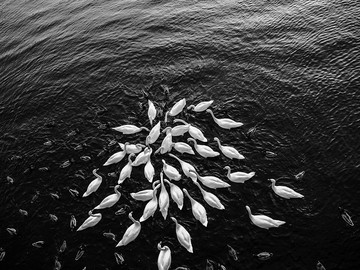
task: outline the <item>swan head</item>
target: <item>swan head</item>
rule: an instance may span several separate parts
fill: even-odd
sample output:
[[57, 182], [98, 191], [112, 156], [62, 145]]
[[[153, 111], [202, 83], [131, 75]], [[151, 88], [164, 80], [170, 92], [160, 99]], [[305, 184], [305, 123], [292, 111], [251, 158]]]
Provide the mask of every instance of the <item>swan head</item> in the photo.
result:
[[194, 143], [195, 144], [196, 144], [196, 140], [192, 138], [188, 138], [187, 141], [187, 142], [191, 142], [190, 141]]
[[249, 206], [246, 205], [245, 207], [248, 213], [251, 214], [251, 210]]
[[276, 180], [274, 179], [267, 179], [270, 181], [275, 184]]
[[213, 113], [211, 109], [206, 109], [206, 112], [212, 114]]
[[225, 166], [224, 169], [229, 170], [230, 170], [230, 167], [229, 166]]
[[215, 137], [214, 136], [214, 141], [218, 142], [219, 144], [220, 142], [219, 138]]
[[176, 224], [177, 222], [176, 218], [172, 217], [170, 217], [172, 221], [173, 220]]

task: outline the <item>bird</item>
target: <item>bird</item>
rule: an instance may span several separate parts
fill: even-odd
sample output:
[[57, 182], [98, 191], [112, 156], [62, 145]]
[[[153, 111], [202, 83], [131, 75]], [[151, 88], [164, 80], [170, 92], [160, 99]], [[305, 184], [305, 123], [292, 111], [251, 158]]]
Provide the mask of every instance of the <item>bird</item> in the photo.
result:
[[187, 190], [184, 188], [183, 187], [183, 191], [187, 196], [190, 200], [192, 208], [192, 212], [196, 220], [197, 219], [203, 226], [207, 227], [208, 222], [207, 218], [207, 214], [205, 209], [201, 204], [191, 197]]
[[133, 163], [131, 159], [136, 154], [132, 153], [128, 156], [128, 162], [122, 169], [119, 176], [118, 183], [118, 184], [122, 184], [125, 180], [126, 178], [130, 178], [132, 171], [132, 165]]
[[98, 224], [102, 217], [102, 214], [100, 213], [93, 214], [92, 211], [89, 211], [89, 216], [77, 230], [77, 231], [81, 231], [90, 227], [92, 227]]
[[171, 217], [171, 219], [175, 222], [176, 228], [176, 235], [179, 242], [188, 252], [193, 253], [193, 247], [191, 241], [191, 237], [188, 231], [181, 225], [178, 222], [175, 217]]
[[[138, 143], [136, 144], [127, 144], [126, 149], [126, 151], [128, 154], [133, 153], [137, 154], [138, 153], [142, 151], [145, 146], [145, 145]], [[125, 144], [121, 143], [118, 143], [122, 150], [125, 150]]]
[[164, 159], [162, 159], [163, 167], [163, 171], [167, 177], [171, 180], [179, 181], [181, 179], [181, 175], [180, 174], [176, 168], [166, 163]]
[[223, 168], [228, 170], [227, 175], [228, 179], [233, 182], [238, 183], [243, 183], [251, 178], [255, 175], [255, 172], [246, 173], [244, 172], [237, 172], [231, 173], [231, 168], [228, 166], [226, 166]]
[[216, 136], [213, 140], [217, 142], [220, 150], [225, 156], [231, 159], [235, 158], [241, 160], [246, 158], [238, 152], [234, 147], [228, 146], [222, 146], [219, 139]]
[[241, 122], [237, 122], [229, 118], [224, 118], [220, 119], [215, 117], [211, 109], [206, 109], [206, 112], [210, 113], [212, 117], [216, 124], [222, 128], [227, 129], [235, 128], [243, 126], [243, 123]]
[[188, 125], [178, 125], [172, 128], [171, 127], [171, 132], [172, 136], [176, 137], [177, 136], [182, 136], [187, 132], [189, 131], [190, 125], [191, 124], [186, 124]]
[[171, 262], [171, 251], [169, 247], [167, 246], [160, 247], [162, 242], [159, 242], [157, 247], [160, 252], [159, 253], [157, 263], [158, 266], [158, 270], [167, 270], [170, 268]]
[[166, 112], [165, 117], [165, 122], [167, 122], [167, 119], [168, 115], [173, 117], [177, 115], [183, 110], [186, 105], [186, 99], [184, 98], [177, 102], [176, 102], [170, 110], [171, 111]]
[[139, 153], [138, 155], [132, 163], [132, 166], [138, 166], [146, 163], [149, 159], [152, 152], [152, 148], [146, 147], [143, 152]]
[[224, 205], [222, 204], [218, 198], [218, 197], [211, 193], [204, 190], [199, 183], [200, 182], [195, 182], [195, 185], [197, 185], [201, 192], [203, 196], [203, 197], [207, 204], [214, 208], [221, 210], [225, 209]]
[[[207, 142], [207, 140], [206, 138], [200, 129], [194, 126], [190, 125], [188, 131], [191, 137], [193, 137], [193, 138], [203, 142]], [[184, 125], [188, 125], [188, 123], [181, 119], [174, 119], [173, 123], [180, 122], [184, 124]]]
[[152, 101], [148, 100], [148, 116], [150, 123], [151, 127], [153, 122], [153, 121], [156, 117], [156, 109]]
[[215, 100], [212, 100], [208, 101], [204, 101], [199, 103], [195, 106], [196, 105], [191, 105], [187, 107], [188, 110], [192, 109], [193, 111], [198, 112], [202, 112], [209, 108], [212, 104], [214, 101]]
[[158, 203], [159, 201], [159, 208], [164, 220], [166, 220], [168, 212], [169, 204], [169, 196], [164, 184], [163, 173], [162, 171], [160, 174], [161, 191], [160, 192]]
[[230, 187], [230, 184], [227, 183], [217, 177], [213, 176], [201, 176], [195, 171], [190, 170], [190, 172], [192, 172], [196, 174], [197, 175], [197, 179], [204, 185], [208, 187], [213, 189], [220, 188], [225, 188]]
[[153, 189], [147, 189], [134, 193], [130, 193], [130, 195], [133, 199], [141, 201], [148, 201], [152, 199], [153, 198], [154, 188], [154, 186], [160, 181], [155, 181], [153, 184]]
[[115, 203], [117, 203], [121, 196], [121, 194], [118, 190], [118, 189], [120, 186], [121, 185], [116, 185], [114, 188], [114, 190], [115, 194], [108, 195], [108, 196], [103, 199], [101, 203], [94, 208], [95, 209], [101, 209], [108, 208], [112, 207]]
[[134, 223], [132, 225], [128, 227], [124, 234], [122, 238], [116, 246], [116, 247], [123, 246], [124, 246], [135, 240], [139, 234], [141, 229], [141, 223], [133, 218], [132, 216], [132, 212], [131, 211], [128, 215], [129, 219]]
[[146, 138], [146, 145], [152, 144], [156, 142], [160, 135], [161, 121], [159, 121], [150, 131], [147, 137]]
[[184, 196], [182, 190], [176, 185], [165, 179], [164, 182], [168, 183], [170, 187], [170, 194], [172, 199], [177, 205], [180, 211], [183, 207]]
[[215, 157], [220, 155], [220, 153], [213, 150], [208, 146], [204, 145], [198, 145], [195, 139], [191, 138], [188, 138], [187, 140], [188, 142], [192, 141], [194, 143], [194, 147], [197, 152], [203, 157], [206, 158], [211, 157]]
[[155, 169], [151, 162], [151, 159], [150, 156], [147, 162], [144, 167], [144, 174], [147, 180], [151, 183], [152, 183], [154, 175], [155, 175]]
[[286, 223], [284, 222], [286, 221], [276, 220], [271, 218], [265, 215], [253, 215], [249, 206], [246, 205], [246, 209], [248, 213], [249, 217], [253, 224], [259, 227], [264, 229], [268, 229], [272, 227], [278, 227]]
[[160, 153], [163, 154], [164, 154], [170, 151], [171, 150], [172, 140], [171, 128], [169, 127], [165, 128], [164, 131], [166, 131], [166, 135], [162, 142], [160, 149]]
[[102, 178], [97, 172], [98, 169], [94, 169], [92, 172], [96, 177], [97, 178], [90, 182], [90, 183], [87, 188], [86, 192], [84, 193], [82, 197], [86, 197], [90, 195], [91, 193], [96, 192], [99, 187], [100, 186], [102, 182]]
[[118, 127], [112, 128], [114, 130], [120, 132], [124, 134], [133, 134], [143, 131], [141, 130], [145, 130], [149, 132], [149, 129], [146, 127], [136, 127], [138, 126], [127, 124], [129, 125], [123, 125]]
[[176, 143], [172, 143], [172, 147], [176, 149], [175, 150], [182, 154], [185, 153], [192, 154], [190, 155], [195, 155], [194, 151], [193, 150], [190, 145], [186, 144], [188, 143], [180, 142], [174, 142]]
[[180, 164], [185, 175], [190, 178], [194, 181], [198, 180], [197, 179], [196, 173], [190, 172], [190, 170], [195, 171], [195, 168], [190, 163], [183, 161], [174, 155], [170, 153], [169, 156], [170, 156], [178, 160]]
[[146, 205], [143, 211], [143, 213], [139, 221], [142, 222], [146, 220], [151, 216], [153, 216], [158, 206], [158, 200], [156, 194], [160, 186], [160, 184], [158, 184], [153, 190], [153, 194], [152, 198]]
[[108, 159], [103, 165], [103, 166], [107, 166], [112, 164], [120, 162], [125, 156], [127, 153], [127, 145], [130, 143], [126, 142], [124, 145], [124, 150], [122, 151], [117, 152], [108, 158]]
[[305, 197], [301, 194], [288, 187], [284, 186], [277, 186], [275, 185], [276, 181], [275, 179], [268, 179], [272, 182], [271, 186], [273, 191], [279, 196], [286, 199], [297, 198], [302, 198]]

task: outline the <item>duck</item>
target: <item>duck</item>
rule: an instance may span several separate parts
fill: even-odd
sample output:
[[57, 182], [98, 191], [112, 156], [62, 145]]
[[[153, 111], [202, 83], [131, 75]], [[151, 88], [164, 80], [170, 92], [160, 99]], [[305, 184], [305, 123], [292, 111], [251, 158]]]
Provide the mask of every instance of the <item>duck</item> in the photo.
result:
[[190, 109], [194, 111], [195, 112], [202, 112], [207, 110], [205, 109], [207, 109], [211, 106], [214, 101], [215, 100], [211, 100], [209, 101], [204, 101], [199, 103], [195, 106], [196, 105], [191, 105], [186, 108], [189, 110], [190, 110]]
[[268, 229], [274, 227], [278, 227], [286, 223], [285, 221], [277, 220], [271, 218], [265, 215], [253, 215], [249, 206], [245, 205], [247, 206], [245, 206], [248, 213], [249, 217], [253, 224], [259, 227], [264, 229]]
[[213, 140], [217, 142], [220, 150], [225, 156], [231, 159], [237, 159], [241, 160], [246, 158], [238, 152], [234, 147], [228, 146], [222, 146], [219, 139], [216, 136]]
[[181, 166], [183, 171], [186, 176], [192, 179], [192, 181], [196, 181], [197, 179], [196, 173], [190, 172], [190, 170], [195, 171], [196, 171], [194, 167], [194, 166], [189, 163], [182, 160], [174, 155], [170, 153], [169, 152], [169, 156], [170, 156], [178, 160]]
[[153, 121], [156, 117], [156, 109], [152, 101], [148, 100], [148, 116], [150, 123], [151, 127], [153, 123]]
[[138, 127], [134, 125], [128, 124], [127, 125], [123, 125], [118, 127], [112, 128], [114, 130], [122, 133], [123, 134], [134, 134], [142, 131], [143, 130], [150, 132], [148, 131], [150, 130], [146, 127]]
[[[207, 138], [204, 135], [200, 129], [192, 125], [190, 125], [188, 131], [191, 137], [193, 137], [193, 138], [203, 142], [207, 142]], [[181, 119], [174, 119], [173, 123], [180, 122], [184, 124], [184, 125], [188, 125], [188, 123]]]
[[243, 183], [251, 178], [255, 175], [255, 172], [246, 173], [244, 172], [237, 172], [231, 173], [231, 168], [228, 166], [226, 166], [223, 168], [228, 170], [227, 174], [227, 178], [231, 181], [237, 183]]
[[193, 247], [191, 241], [191, 237], [189, 233], [183, 226], [179, 224], [176, 218], [172, 217], [171, 218], [174, 222], [176, 226], [176, 235], [179, 242], [189, 253], [193, 253]]
[[132, 153], [128, 156], [128, 162], [122, 169], [119, 176], [118, 183], [118, 184], [122, 184], [125, 180], [126, 178], [130, 178], [132, 171], [132, 163], [133, 163], [131, 159], [136, 154]]
[[180, 211], [183, 207], [184, 196], [182, 191], [177, 185], [172, 183], [169, 181], [165, 179], [164, 182], [168, 183], [170, 187], [170, 194], [172, 199], [177, 205]]
[[237, 122], [229, 118], [224, 118], [220, 119], [215, 117], [211, 109], [206, 109], [206, 112], [210, 113], [213, 119], [218, 126], [222, 128], [227, 129], [235, 128], [243, 126], [243, 123], [241, 122]]
[[211, 193], [204, 190], [199, 183], [200, 182], [195, 182], [195, 185], [197, 185], [202, 194], [204, 199], [208, 205], [214, 208], [221, 210], [225, 209], [224, 205], [222, 204], [218, 198], [218, 197]]
[[128, 215], [129, 219], [134, 223], [129, 227], [128, 227], [124, 234], [122, 238], [116, 246], [117, 247], [121, 246], [125, 246], [136, 239], [140, 232], [141, 228], [141, 223], [133, 218], [132, 213], [131, 211]]
[[146, 179], [151, 183], [152, 183], [154, 175], [155, 175], [155, 169], [151, 162], [151, 159], [150, 156], [147, 162], [144, 167], [144, 174]]
[[286, 199], [298, 198], [302, 198], [305, 197], [301, 194], [288, 187], [284, 186], [277, 186], [275, 185], [276, 181], [275, 179], [270, 179], [268, 180], [272, 182], [271, 186], [273, 191], [279, 196]]
[[188, 138], [187, 140], [188, 142], [192, 141], [194, 143], [194, 147], [197, 152], [203, 157], [206, 158], [211, 157], [215, 157], [220, 155], [220, 153], [213, 150], [208, 146], [204, 145], [198, 145], [195, 139], [191, 138]]
[[86, 197], [90, 195], [92, 193], [97, 191], [102, 182], [102, 178], [101, 176], [97, 174], [97, 170], [99, 169], [95, 169], [91, 172], [97, 177], [91, 182], [90, 183], [87, 188], [86, 192], [84, 193], [82, 197]]
[[146, 164], [149, 159], [152, 152], [152, 148], [146, 147], [143, 152], [139, 153], [138, 155], [132, 163], [132, 166], [138, 166], [144, 164]]
[[[128, 143], [126, 147], [126, 151], [128, 154], [132, 153], [136, 154], [141, 152], [146, 146], [142, 144], [139, 143], [135, 144], [130, 144]], [[118, 143], [122, 150], [125, 150], [125, 144], [121, 143]]]
[[162, 159], [163, 167], [163, 171], [167, 177], [171, 180], [179, 181], [181, 179], [181, 175], [180, 174], [176, 168], [166, 163], [164, 159]]
[[165, 117], [165, 122], [167, 122], [167, 119], [168, 115], [173, 117], [179, 114], [183, 110], [186, 105], [186, 99], [184, 98], [177, 102], [176, 102], [170, 110], [171, 111], [166, 112]]
[[147, 203], [144, 209], [142, 216], [141, 216], [139, 221], [142, 222], [146, 220], [150, 217], [153, 216], [158, 206], [158, 200], [156, 194], [160, 186], [160, 184], [156, 185], [153, 190], [153, 195], [151, 200]]
[[158, 203], [159, 201], [159, 208], [164, 220], [166, 220], [168, 212], [169, 204], [169, 196], [164, 184], [163, 173], [162, 171], [160, 174], [161, 191], [160, 192]]
[[160, 252], [159, 253], [157, 262], [158, 268], [158, 270], [167, 270], [170, 268], [171, 264], [171, 251], [169, 247], [167, 246], [163, 246], [162, 248], [161, 243], [163, 242], [159, 242], [157, 247]]
[[127, 153], [127, 145], [129, 145], [129, 143], [128, 142], [124, 144], [124, 150], [122, 151], [117, 152], [108, 158], [108, 159], [103, 165], [103, 166], [107, 166], [112, 164], [120, 162], [126, 155]]
[[191, 197], [187, 190], [184, 188], [183, 187], [183, 191], [186, 196], [190, 199], [192, 210], [193, 215], [203, 226], [207, 227], [208, 222], [207, 218], [207, 214], [205, 209], [201, 204]]
[[190, 170], [190, 172], [192, 172], [197, 175], [197, 179], [200, 180], [201, 183], [206, 186], [213, 189], [222, 188], [227, 188], [231, 185], [222, 180], [217, 177], [213, 176], [201, 176], [195, 171]]
[[187, 153], [192, 155], [196, 155], [195, 154], [193, 150], [190, 145], [186, 144], [188, 143], [180, 142], [176, 142], [172, 144], [172, 148], [173, 148], [177, 151], [182, 154]]
[[77, 231], [81, 231], [90, 227], [92, 227], [99, 223], [99, 222], [102, 218], [102, 214], [100, 213], [93, 214], [93, 212], [91, 211], [88, 212], [89, 216], [77, 230]]
[[155, 143], [159, 137], [161, 132], [160, 133], [161, 125], [161, 121], [159, 121], [150, 131], [147, 137], [146, 138], [146, 142], [145, 144], [147, 145]]
[[101, 209], [108, 208], [112, 207], [115, 203], [117, 203], [121, 196], [121, 194], [118, 190], [118, 189], [120, 186], [121, 185], [116, 185], [114, 188], [114, 190], [115, 194], [108, 195], [108, 196], [104, 198], [100, 204], [93, 209]]

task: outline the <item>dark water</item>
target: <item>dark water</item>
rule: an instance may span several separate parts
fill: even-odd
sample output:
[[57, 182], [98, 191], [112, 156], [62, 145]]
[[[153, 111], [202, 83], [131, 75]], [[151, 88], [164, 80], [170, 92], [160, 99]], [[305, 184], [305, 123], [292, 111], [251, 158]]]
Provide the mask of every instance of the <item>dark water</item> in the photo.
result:
[[[357, 269], [360, 265], [358, 257], [360, 245], [359, 221], [360, 79], [360, 4], [356, 1], [191, 1], [65, 1], [47, 0], [24, 1], [1, 1], [0, 8], [0, 180], [0, 246], [7, 252], [0, 264], [1, 269], [53, 269], [56, 256], [62, 265], [62, 269], [91, 269], [157, 269], [157, 242], [162, 241], [172, 249], [172, 270], [181, 265], [194, 269], [205, 269], [207, 258], [230, 269], [315, 269], [318, 260], [328, 269]], [[87, 212], [109, 194], [117, 180], [111, 173], [118, 173], [127, 161], [107, 167], [101, 166], [119, 147], [110, 142], [143, 142], [147, 134], [121, 135], [110, 128], [128, 123], [149, 126], [147, 115], [147, 98], [151, 99], [162, 114], [184, 96], [189, 104], [214, 98], [213, 110], [218, 117], [229, 117], [246, 123], [243, 127], [229, 131], [218, 128], [208, 114], [183, 113], [180, 117], [201, 128], [214, 148], [213, 136], [219, 137], [223, 143], [234, 146], [247, 158], [243, 161], [231, 161], [223, 157], [208, 160], [185, 156], [203, 175], [216, 175], [225, 180], [225, 164], [237, 170], [256, 171], [256, 176], [244, 184], [232, 184], [231, 188], [214, 191], [227, 208], [221, 211], [206, 207], [210, 224], [205, 228], [193, 218], [189, 200], [181, 212], [171, 203], [170, 211], [191, 233], [195, 254], [190, 254], [177, 242], [173, 221], [164, 221], [159, 213], [143, 224], [139, 237], [128, 246], [115, 249], [115, 243], [102, 236], [103, 232], [112, 231], [119, 240], [131, 222], [126, 215], [115, 216], [114, 212], [126, 203], [138, 220], [145, 204], [135, 201], [128, 194], [150, 187], [140, 169], [134, 170], [132, 178], [123, 184], [120, 202], [110, 209], [102, 210], [103, 219], [96, 227], [80, 232], [70, 231], [70, 215], [76, 216], [79, 226], [87, 217]], [[244, 206], [248, 205], [256, 212], [287, 221], [284, 226], [266, 231], [251, 224]], [[289, 201], [278, 197], [271, 191], [269, 178], [280, 178], [280, 182], [304, 194], [305, 199]], [[96, 167], [105, 179], [97, 193], [85, 199], [72, 197], [68, 190], [77, 189], [82, 194], [93, 177], [92, 171]], [[351, 213], [355, 226], [351, 228], [340, 218], [339, 205]], [[187, 180], [183, 180], [182, 187], [186, 187], [195, 198], [204, 203], [196, 187]], [[167, 156], [152, 158], [158, 176], [162, 158], [181, 169], [174, 160]], [[270, 260], [260, 261], [253, 255], [263, 251], [274, 253]], [[123, 266], [117, 266], [114, 256], [115, 250], [125, 258]], [[228, 244], [238, 252], [238, 260], [234, 261], [228, 253]], [[30, 244], [40, 240], [45, 241], [43, 248], [37, 249]], [[305, 170], [304, 179], [296, 180], [293, 175]], [[76, 262], [75, 257], [81, 246], [85, 254]], [[64, 239], [69, 247], [62, 253], [58, 252]], [[9, 227], [16, 228], [17, 235], [12, 236], [5, 230]], [[53, 223], [48, 214], [55, 214], [59, 220]], [[170, 94], [166, 95], [161, 85], [169, 86]], [[21, 216], [19, 209], [28, 210], [28, 216]], [[266, 151], [276, 153], [276, 157], [266, 157]], [[50, 193], [57, 193], [60, 199], [52, 198]], [[62, 168], [67, 160], [71, 166]], [[247, 136], [248, 129], [256, 130]]]

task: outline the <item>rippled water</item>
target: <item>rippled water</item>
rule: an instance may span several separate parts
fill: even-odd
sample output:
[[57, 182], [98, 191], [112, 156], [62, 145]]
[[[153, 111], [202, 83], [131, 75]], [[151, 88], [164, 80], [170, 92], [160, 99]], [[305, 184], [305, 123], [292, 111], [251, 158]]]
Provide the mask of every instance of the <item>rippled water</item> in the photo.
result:
[[[205, 269], [207, 258], [230, 269], [315, 269], [318, 260], [328, 269], [356, 269], [359, 265], [359, 199], [360, 47], [360, 5], [355, 1], [192, 1], [47, 1], [16, 1], [0, 2], [0, 146], [1, 152], [0, 245], [7, 253], [0, 263], [1, 269], [53, 269], [56, 256], [65, 269], [117, 269], [114, 251], [122, 254], [125, 260], [122, 269], [156, 269], [157, 243], [161, 241], [172, 249], [172, 268], [185, 265], [191, 269]], [[247, 158], [243, 161], [231, 161], [223, 157], [206, 161], [198, 157], [184, 157], [204, 175], [213, 174], [225, 179], [223, 167], [229, 165], [236, 170], [255, 171], [256, 176], [244, 184], [232, 184], [231, 188], [214, 191], [227, 208], [223, 211], [208, 208], [209, 226], [205, 228], [193, 218], [189, 201], [181, 212], [172, 204], [169, 211], [189, 230], [193, 240], [194, 254], [189, 253], [177, 243], [173, 221], [164, 221], [159, 213], [143, 224], [139, 237], [126, 247], [116, 248], [113, 241], [104, 237], [102, 233], [112, 231], [119, 239], [131, 223], [126, 214], [115, 217], [114, 212], [127, 204], [138, 220], [145, 204], [132, 199], [128, 193], [149, 188], [140, 170], [134, 170], [133, 177], [122, 185], [122, 197], [115, 207], [102, 211], [103, 219], [96, 227], [80, 232], [70, 230], [70, 216], [75, 215], [79, 226], [87, 217], [87, 212], [109, 194], [125, 161], [108, 167], [101, 166], [119, 147], [112, 142], [144, 141], [145, 133], [129, 136], [114, 132], [111, 127], [128, 123], [149, 126], [147, 118], [147, 99], [153, 100], [162, 120], [166, 110], [183, 97], [191, 104], [214, 98], [213, 110], [218, 117], [229, 117], [246, 123], [243, 127], [229, 131], [218, 128], [208, 114], [183, 113], [180, 117], [203, 129], [211, 147], [217, 148], [212, 138], [216, 136], [225, 144], [234, 146]], [[253, 211], [284, 220], [286, 224], [277, 229], [263, 230], [251, 224], [244, 206], [249, 205]], [[289, 201], [278, 197], [271, 192], [269, 178], [274, 178], [304, 194], [305, 199]], [[69, 189], [77, 189], [82, 195], [93, 176], [91, 172], [96, 167], [105, 179], [97, 193], [85, 199], [70, 196]], [[350, 228], [341, 218], [338, 206], [346, 208], [351, 213], [355, 226]], [[158, 173], [161, 167], [161, 157], [181, 169], [169, 156], [152, 158]], [[181, 186], [188, 188], [195, 198], [203, 202], [196, 188], [187, 180]], [[253, 255], [263, 251], [274, 253], [270, 260], [260, 261]], [[237, 262], [230, 256], [227, 244], [239, 252]], [[35, 241], [46, 241], [41, 249], [31, 246]], [[304, 178], [297, 181], [293, 175], [305, 170]], [[59, 248], [66, 239], [67, 249], [59, 254]], [[5, 228], [15, 228], [18, 234], [10, 235]], [[74, 259], [81, 248], [85, 254], [78, 260]], [[28, 211], [28, 216], [20, 215], [19, 208]], [[48, 215], [55, 214], [59, 219], [55, 223]], [[170, 93], [166, 94], [163, 86], [168, 86]]]

